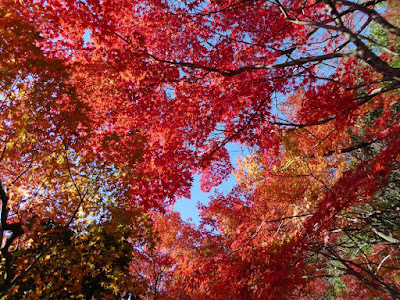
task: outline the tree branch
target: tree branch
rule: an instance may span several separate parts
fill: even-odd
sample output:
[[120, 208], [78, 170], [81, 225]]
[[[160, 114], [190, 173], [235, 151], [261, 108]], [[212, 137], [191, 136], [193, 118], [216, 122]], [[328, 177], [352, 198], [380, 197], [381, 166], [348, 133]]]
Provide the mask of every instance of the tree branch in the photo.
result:
[[[3, 291], [9, 288], [11, 282], [14, 277], [12, 267], [12, 258], [9, 249], [15, 239], [22, 235], [24, 231], [20, 222], [17, 222], [9, 224], [7, 221], [9, 209], [7, 208], [9, 198], [1, 182], [0, 184], [0, 198], [2, 203], [1, 210], [1, 218], [0, 237], [1, 255], [5, 258], [5, 263], [4, 282], [0, 287], [0, 291]], [[3, 247], [3, 241], [4, 231], [11, 231], [11, 234], [7, 238]]]
[[[377, 12], [374, 10], [369, 8], [364, 4], [360, 4], [353, 2], [345, 0], [334, 0], [335, 3], [348, 6], [360, 11], [370, 16], [371, 16], [372, 20], [376, 23], [383, 27], [384, 29], [393, 34], [397, 36], [400, 36], [400, 28], [390, 23]], [[322, 0], [320, 1], [325, 3], [329, 0]]]

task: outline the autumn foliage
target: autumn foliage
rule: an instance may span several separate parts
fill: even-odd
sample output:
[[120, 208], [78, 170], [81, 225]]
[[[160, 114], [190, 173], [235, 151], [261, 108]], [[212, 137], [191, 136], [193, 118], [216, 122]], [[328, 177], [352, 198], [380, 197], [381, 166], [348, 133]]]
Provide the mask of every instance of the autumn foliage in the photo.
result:
[[[198, 0], [83, 1], [1, 0], [0, 5], [0, 135], [1, 263], [0, 294], [8, 299], [346, 299], [400, 299], [400, 155], [400, 87], [399, 6], [396, 1], [310, 0]], [[189, 198], [194, 174], [201, 174], [200, 187], [206, 192], [214, 191], [209, 204], [199, 206], [202, 221], [198, 226], [182, 220], [172, 207], [178, 198]], [[240, 158], [235, 169], [227, 145], [238, 143], [251, 153]], [[228, 194], [214, 189], [233, 173], [238, 183]]]

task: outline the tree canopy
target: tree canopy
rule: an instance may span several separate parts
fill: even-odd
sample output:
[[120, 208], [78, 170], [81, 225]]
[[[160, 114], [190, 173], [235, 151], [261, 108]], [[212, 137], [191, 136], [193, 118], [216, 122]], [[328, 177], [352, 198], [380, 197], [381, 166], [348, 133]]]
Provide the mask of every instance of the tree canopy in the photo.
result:
[[[394, 0], [177, 0], [67, 0], [3, 0], [0, 4], [0, 135], [1, 263], [0, 294], [8, 299], [63, 298], [100, 299], [400, 299], [400, 122], [400, 37], [399, 4]], [[185, 222], [171, 209], [178, 198], [189, 198], [194, 174], [201, 174], [201, 188], [207, 192], [212, 191], [233, 173], [239, 183], [227, 194], [215, 192], [208, 205], [200, 205], [202, 220], [199, 226]], [[251, 155], [241, 158], [234, 170], [227, 147], [231, 142], [248, 148]]]

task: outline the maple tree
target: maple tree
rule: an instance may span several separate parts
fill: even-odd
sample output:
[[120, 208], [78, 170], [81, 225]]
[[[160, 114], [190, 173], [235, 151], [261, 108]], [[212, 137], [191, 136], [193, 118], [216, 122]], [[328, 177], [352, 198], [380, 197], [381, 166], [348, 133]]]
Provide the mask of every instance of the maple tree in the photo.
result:
[[[29, 4], [12, 1], [3, 1], [0, 6], [1, 24], [1, 65], [0, 69], [1, 101], [1, 173], [0, 196], [2, 204], [1, 211], [1, 265], [0, 294], [15, 298], [68, 297], [82, 295], [107, 295], [128, 294], [132, 296], [142, 293], [147, 284], [129, 274], [128, 267], [132, 256], [129, 252], [133, 245], [141, 245], [151, 241], [143, 237], [150, 231], [150, 225], [139, 208], [124, 204], [128, 191], [123, 182], [133, 171], [117, 164], [111, 164], [98, 155], [94, 155], [85, 138], [79, 136], [77, 130], [89, 122], [93, 126], [97, 125], [90, 118], [87, 107], [79, 98], [69, 76], [70, 68], [62, 59], [48, 56], [38, 44], [42, 39], [37, 29], [46, 17], [38, 9], [37, 4]], [[131, 160], [139, 159], [140, 152], [131, 154]], [[108, 135], [104, 142], [104, 148], [113, 137]]]
[[[390, 191], [397, 190], [399, 157], [398, 90], [400, 86], [398, 7], [396, 1], [300, 0], [243, 1], [239, 0], [170, 1], [164, 0], [120, 1], [14, 1], [1, 2], [1, 128], [3, 141], [0, 197], [2, 201], [1, 227], [2, 239], [3, 294], [30, 293], [32, 297], [78, 295], [85, 297], [98, 295], [158, 298], [241, 298], [312, 297], [331, 293], [339, 297], [346, 294], [340, 285], [378, 297], [399, 297], [397, 196]], [[189, 197], [194, 173], [202, 173], [201, 186], [207, 192], [231, 175], [232, 167], [226, 145], [231, 141], [253, 148], [254, 152], [236, 172], [240, 184], [228, 195], [216, 194], [208, 207], [202, 207], [203, 223], [198, 229], [181, 221], [168, 207], [181, 197]], [[82, 272], [81, 285], [66, 284], [70, 290], [61, 292], [53, 281], [57, 274], [45, 270], [59, 267], [66, 271], [76, 262], [98, 270], [108, 264], [116, 271]], [[121, 257], [121, 262], [102, 252], [111, 231], [116, 231], [111, 245]], [[41, 288], [32, 291], [28, 277], [39, 265], [34, 281]], [[91, 262], [91, 253], [97, 250], [103, 259]], [[64, 264], [63, 249], [75, 254]], [[154, 241], [152, 222], [159, 237]], [[128, 264], [132, 281], [128, 285]], [[359, 241], [369, 242], [359, 249]], [[95, 239], [100, 245], [89, 246]]]

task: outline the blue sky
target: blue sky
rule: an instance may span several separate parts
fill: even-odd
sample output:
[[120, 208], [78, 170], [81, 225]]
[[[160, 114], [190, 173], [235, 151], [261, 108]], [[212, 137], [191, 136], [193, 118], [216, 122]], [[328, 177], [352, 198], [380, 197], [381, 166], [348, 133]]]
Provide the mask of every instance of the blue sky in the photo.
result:
[[[199, 213], [197, 207], [197, 203], [207, 204], [209, 201], [209, 197], [214, 194], [215, 189], [221, 192], [226, 193], [230, 192], [237, 182], [235, 177], [231, 174], [228, 179], [208, 193], [202, 192], [200, 186], [200, 182], [201, 175], [194, 175], [194, 179], [193, 184], [191, 190], [191, 199], [182, 199], [178, 200], [174, 206], [174, 210], [178, 211], [180, 213], [183, 220], [191, 219], [194, 224], [198, 225], [200, 221]], [[250, 151], [245, 148], [242, 149], [240, 145], [235, 143], [229, 143], [226, 147], [230, 155], [231, 161], [233, 166], [236, 167], [236, 161], [237, 157], [244, 156], [248, 155]]]

